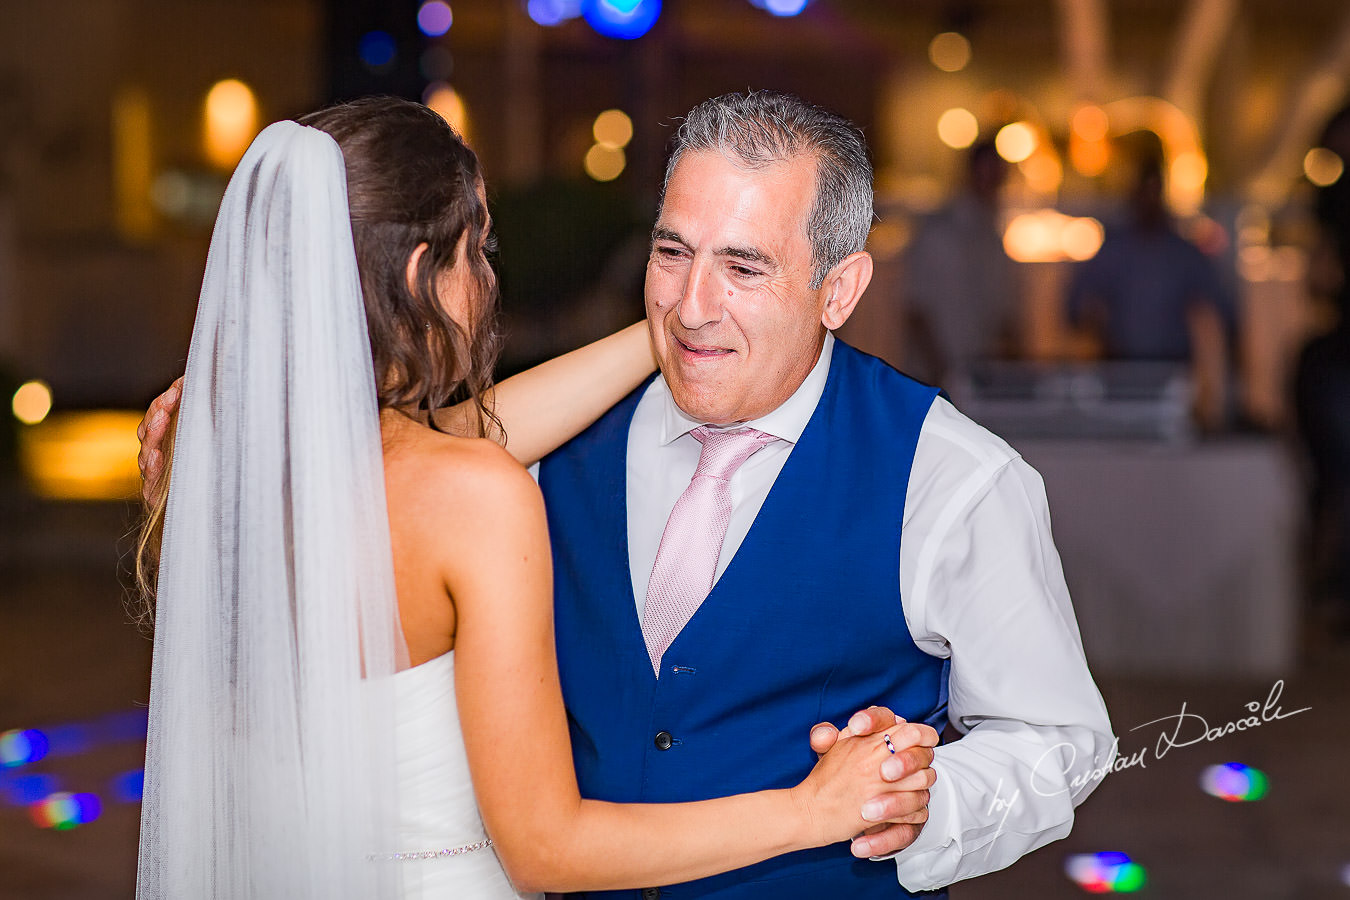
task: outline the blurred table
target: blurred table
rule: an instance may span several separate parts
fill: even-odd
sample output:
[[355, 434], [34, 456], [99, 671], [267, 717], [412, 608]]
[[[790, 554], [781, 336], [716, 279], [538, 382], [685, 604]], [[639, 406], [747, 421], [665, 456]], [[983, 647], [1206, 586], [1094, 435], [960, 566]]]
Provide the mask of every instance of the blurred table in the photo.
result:
[[1235, 439], [1176, 445], [1123, 441], [1021, 440], [1015, 446], [1043, 476], [1050, 503], [1052, 526], [1090, 663], [1101, 673], [1238, 676], [1287, 676], [1295, 663], [1299, 605], [1295, 561], [1300, 502], [1296, 476], [1280, 443], [1266, 439]]

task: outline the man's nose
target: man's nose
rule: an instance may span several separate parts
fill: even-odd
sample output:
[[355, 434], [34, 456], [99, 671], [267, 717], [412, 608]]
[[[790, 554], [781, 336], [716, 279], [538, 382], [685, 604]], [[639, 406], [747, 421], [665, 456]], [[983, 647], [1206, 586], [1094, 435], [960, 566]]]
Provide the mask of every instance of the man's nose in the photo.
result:
[[722, 316], [722, 306], [719, 289], [716, 283], [715, 273], [709, 267], [694, 264], [691, 269], [676, 311], [682, 326], [691, 331], [720, 320]]

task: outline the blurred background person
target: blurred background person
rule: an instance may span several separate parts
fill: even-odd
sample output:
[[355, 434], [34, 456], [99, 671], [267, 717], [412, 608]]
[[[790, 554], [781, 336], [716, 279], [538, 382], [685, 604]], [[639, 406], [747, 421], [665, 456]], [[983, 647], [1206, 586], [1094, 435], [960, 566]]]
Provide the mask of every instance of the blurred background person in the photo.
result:
[[1109, 229], [1097, 255], [1079, 265], [1070, 281], [1065, 314], [1070, 325], [1088, 333], [1099, 342], [1104, 359], [1117, 360], [1187, 362], [1192, 368], [1195, 414], [1199, 424], [1210, 431], [1221, 427], [1225, 416], [1227, 370], [1227, 334], [1231, 313], [1214, 266], [1198, 248], [1177, 231], [1165, 200], [1163, 169], [1155, 158], [1141, 163], [1127, 199], [1127, 219], [1120, 227]]
[[967, 153], [965, 181], [948, 203], [922, 221], [904, 257], [903, 297], [905, 326], [909, 336], [904, 368], [912, 376], [960, 395], [962, 383], [977, 360], [1019, 355], [1018, 296], [1014, 264], [1003, 248], [1000, 194], [1007, 177], [1007, 166], [990, 139], [975, 143]]
[[[1318, 190], [1315, 211], [1331, 270], [1325, 307], [1326, 330], [1309, 341], [1299, 354], [1294, 377], [1295, 422], [1309, 463], [1310, 567], [1308, 583], [1316, 614], [1325, 613], [1336, 636], [1350, 638], [1350, 180], [1342, 178]], [[1344, 158], [1350, 157], [1350, 107], [1340, 112], [1327, 127], [1321, 144]]]

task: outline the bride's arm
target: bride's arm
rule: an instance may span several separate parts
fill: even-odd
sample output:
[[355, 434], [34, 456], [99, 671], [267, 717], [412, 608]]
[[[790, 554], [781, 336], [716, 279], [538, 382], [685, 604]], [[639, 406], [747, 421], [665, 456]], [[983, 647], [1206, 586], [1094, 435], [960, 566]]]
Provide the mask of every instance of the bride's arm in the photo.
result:
[[[496, 385], [483, 401], [501, 420], [506, 435], [490, 434], [524, 465], [532, 464], [579, 433], [640, 384], [656, 367], [645, 322], [639, 322], [610, 336], [526, 370]], [[473, 434], [476, 428], [476, 409], [467, 402], [436, 412], [437, 424], [450, 433]]]
[[847, 739], [799, 786], [700, 802], [654, 805], [618, 804], [582, 799], [578, 792], [555, 658], [550, 557], [541, 496], [533, 481], [498, 450], [480, 441], [477, 460], [457, 476], [453, 502], [436, 503], [435, 508], [458, 510], [437, 528], [444, 580], [456, 604], [456, 692], [478, 804], [498, 854], [518, 888], [528, 890], [609, 889], [681, 882], [748, 865], [778, 854], [850, 838], [871, 825], [859, 816], [862, 802], [888, 789], [876, 775], [885, 752], [879, 738]]

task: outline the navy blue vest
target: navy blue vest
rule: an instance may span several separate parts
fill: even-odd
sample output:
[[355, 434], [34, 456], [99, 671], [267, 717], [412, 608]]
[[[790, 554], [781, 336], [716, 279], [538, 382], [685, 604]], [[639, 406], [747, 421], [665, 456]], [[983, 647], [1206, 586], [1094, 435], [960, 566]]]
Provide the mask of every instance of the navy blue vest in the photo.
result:
[[[540, 473], [553, 547], [558, 658], [580, 788], [584, 797], [620, 802], [674, 802], [794, 786], [805, 777], [816, 760], [807, 742], [809, 726], [826, 719], [842, 726], [854, 711], [876, 703], [942, 730], [946, 711], [946, 665], [916, 648], [904, 620], [898, 585], [900, 539], [906, 489], [920, 428], [936, 392], [837, 341], [824, 394], [742, 544], [707, 599], [665, 653], [659, 682], [652, 674], [632, 596], [626, 522], [626, 458], [628, 431], [641, 389], [543, 462]], [[893, 864], [856, 860], [843, 843], [782, 856], [722, 875], [661, 889], [662, 898], [904, 897]], [[639, 898], [638, 890], [583, 895]]]

